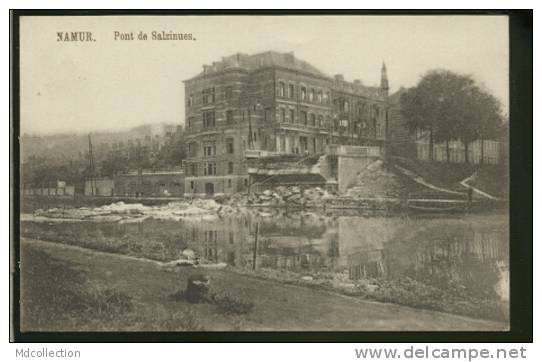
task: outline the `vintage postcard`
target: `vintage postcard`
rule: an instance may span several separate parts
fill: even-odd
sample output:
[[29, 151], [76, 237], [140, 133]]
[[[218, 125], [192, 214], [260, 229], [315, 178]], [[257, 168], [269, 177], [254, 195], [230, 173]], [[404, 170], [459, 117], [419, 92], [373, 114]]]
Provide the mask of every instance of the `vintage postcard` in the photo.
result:
[[510, 325], [509, 178], [509, 23], [506, 15], [281, 15], [197, 15], [19, 16], [20, 126], [20, 226], [17, 246], [20, 312], [17, 321], [21, 332], [316, 331], [509, 331]]

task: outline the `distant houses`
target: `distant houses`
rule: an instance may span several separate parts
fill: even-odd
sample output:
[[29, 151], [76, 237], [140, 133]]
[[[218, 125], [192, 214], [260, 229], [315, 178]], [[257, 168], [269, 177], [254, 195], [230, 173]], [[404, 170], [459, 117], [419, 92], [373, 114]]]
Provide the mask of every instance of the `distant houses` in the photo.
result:
[[75, 195], [75, 187], [72, 185], [67, 185], [65, 181], [57, 181], [55, 185], [50, 186], [46, 187], [32, 187], [28, 184], [23, 184], [20, 192], [24, 195], [29, 195], [52, 196], [71, 196]]
[[182, 197], [184, 194], [184, 171], [159, 171], [155, 172], [145, 171], [138, 172], [133, 172], [117, 175], [112, 178], [99, 178], [85, 181], [85, 196], [108, 196], [131, 197]]

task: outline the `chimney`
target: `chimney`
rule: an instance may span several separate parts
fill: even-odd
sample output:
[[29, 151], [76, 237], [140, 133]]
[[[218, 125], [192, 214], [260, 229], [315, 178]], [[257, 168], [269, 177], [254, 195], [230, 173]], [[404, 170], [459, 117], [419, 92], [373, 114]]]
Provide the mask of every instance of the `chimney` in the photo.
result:
[[344, 82], [344, 78], [343, 74], [336, 74], [334, 77], [335, 81], [338, 82]]
[[286, 56], [286, 61], [291, 64], [293, 64], [294, 63], [295, 55], [293, 51], [289, 52], [285, 54]]

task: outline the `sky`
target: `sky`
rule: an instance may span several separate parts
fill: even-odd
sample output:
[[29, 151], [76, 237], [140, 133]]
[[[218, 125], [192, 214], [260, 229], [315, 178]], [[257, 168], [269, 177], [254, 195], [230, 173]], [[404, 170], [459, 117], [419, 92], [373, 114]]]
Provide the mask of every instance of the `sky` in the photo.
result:
[[[341, 74], [349, 81], [359, 78], [367, 86], [379, 84], [382, 61], [386, 63], [391, 92], [416, 85], [422, 75], [431, 69], [442, 68], [470, 75], [502, 102], [504, 111], [508, 113], [508, 20], [506, 16], [204, 16], [163, 16], [104, 16], [100, 17], [22, 17], [20, 30], [21, 116], [21, 132], [35, 135], [65, 132], [86, 132], [124, 129], [140, 125], [165, 123], [184, 124], [184, 81], [203, 71], [201, 66], [238, 52], [251, 54], [271, 50], [295, 53], [296, 57], [309, 62], [328, 75]], [[91, 31], [95, 42], [57, 42], [57, 31]], [[151, 31], [162, 31], [191, 34], [196, 40], [176, 41], [150, 41]], [[115, 31], [122, 33], [134, 32], [135, 41], [114, 40]], [[149, 34], [149, 40], [136, 40], [140, 31]]]

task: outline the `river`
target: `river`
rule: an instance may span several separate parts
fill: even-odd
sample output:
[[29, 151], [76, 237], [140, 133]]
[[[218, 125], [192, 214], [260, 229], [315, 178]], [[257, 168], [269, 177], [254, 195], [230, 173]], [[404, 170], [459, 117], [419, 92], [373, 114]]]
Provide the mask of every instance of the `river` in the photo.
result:
[[[255, 267], [290, 271], [309, 277], [321, 274], [335, 274], [353, 282], [373, 278], [391, 280], [407, 276], [422, 283], [442, 289], [464, 290], [470, 296], [504, 302], [509, 301], [509, 279], [508, 216], [503, 213], [477, 214], [462, 216], [419, 217], [349, 216], [330, 217], [310, 213], [291, 213], [269, 217], [253, 216], [198, 218], [171, 220], [148, 218], [133, 222], [73, 222], [67, 223], [22, 221], [21, 231], [23, 236], [54, 240], [56, 235], [70, 236], [88, 240], [99, 240], [107, 242], [138, 240], [140, 247], [159, 248], [167, 260], [177, 259], [185, 248], [193, 249], [199, 257], [211, 262], [223, 262], [237, 268], [251, 269], [255, 262]], [[258, 240], [255, 255], [256, 233]]]

